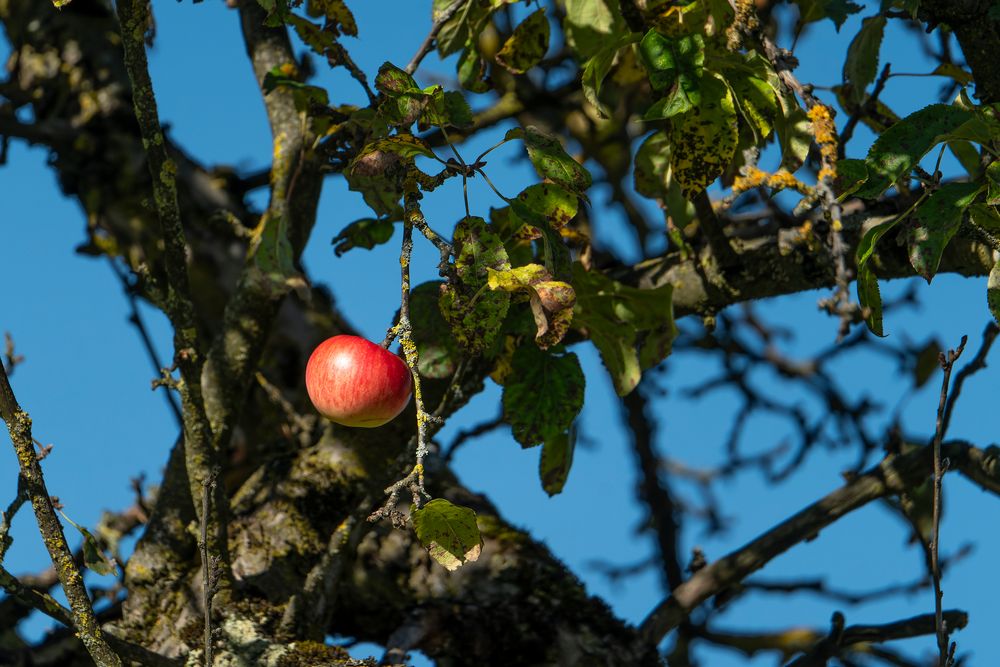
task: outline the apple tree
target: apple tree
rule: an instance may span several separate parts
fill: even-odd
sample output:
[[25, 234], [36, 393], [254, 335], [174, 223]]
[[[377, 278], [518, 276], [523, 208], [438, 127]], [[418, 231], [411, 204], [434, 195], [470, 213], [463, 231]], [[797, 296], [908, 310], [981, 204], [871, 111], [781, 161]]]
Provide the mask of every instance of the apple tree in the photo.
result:
[[[156, 37], [156, 4], [142, 0], [0, 0], [0, 17], [11, 52], [0, 88], [0, 140], [44, 146], [62, 189], [86, 214], [78, 252], [110, 263], [130, 297], [163, 311], [173, 330], [173, 354], [154, 383], [178, 418], [177, 440], [153, 489], [137, 488], [137, 504], [86, 528], [61, 515], [43, 470], [61, 464], [32, 437], [31, 406], [17, 402], [15, 340], [8, 338], [0, 380], [0, 408], [18, 465], [6, 482], [0, 536], [0, 663], [14, 665], [402, 665], [417, 650], [439, 665], [687, 665], [707, 646], [777, 656], [783, 664], [925, 664], [891, 646], [892, 641], [922, 636], [941, 666], [962, 660], [952, 634], [975, 620], [965, 610], [945, 608], [940, 574], [957, 559], [939, 540], [943, 477], [961, 476], [993, 495], [1000, 493], [996, 448], [947, 436], [952, 412], [965, 381], [985, 368], [1000, 317], [1000, 4], [990, 0], [793, 0], [432, 0], [409, 59], [366, 71], [352, 54], [381, 38], [358, 0], [229, 0], [273, 135], [273, 161], [262, 174], [199, 163], [165, 132], [146, 55]], [[492, 429], [538, 454], [538, 477], [522, 480], [556, 496], [571, 482], [586, 382], [607, 374], [631, 439], [645, 532], [652, 537], [664, 595], [637, 625], [619, 617], [529, 531], [509, 524], [491, 500], [463, 485], [450, 466], [456, 449]], [[323, 284], [302, 265], [324, 183], [337, 178], [370, 210], [362, 219], [341, 219], [328, 262], [390, 244], [398, 248], [399, 302], [386, 309], [383, 349], [397, 344], [413, 381], [413, 401], [399, 417], [375, 429], [345, 427], [320, 418], [305, 392], [305, 364], [314, 348], [330, 336], [355, 333]], [[875, 624], [849, 624], [837, 605], [853, 599], [816, 581], [761, 579], [756, 572], [857, 509], [884, 502], [906, 522], [927, 566], [916, 587], [934, 590], [934, 606]], [[831, 442], [857, 453], [841, 484], [725, 554], [681, 549], [683, 530], [721, 531], [720, 483], [749, 472], [778, 485]], [[661, 388], [673, 386], [669, 365], [687, 355], [709, 355], [722, 371], [689, 391], [695, 399], [723, 388], [737, 395], [724, 459], [708, 471], [658, 449], [655, 414]], [[886, 335], [912, 295], [882, 297], [884, 280], [931, 280], [942, 272], [989, 278], [967, 282], [988, 325], [981, 339], [924, 343]], [[838, 358], [860, 348], [892, 357], [913, 387], [940, 383], [939, 409], [917, 427], [895, 419], [872, 421], [878, 406], [835, 370]], [[751, 591], [800, 591], [827, 596], [835, 614], [829, 628], [722, 631], [715, 619]], [[778, 351], [787, 332], [761, 318], [751, 302], [819, 289], [830, 344], [804, 361]], [[2, 567], [15, 514], [34, 512], [52, 567], [22, 578]], [[824, 88], [800, 75], [798, 57], [820, 25], [835, 28], [835, 86]], [[739, 444], [746, 423], [761, 411], [791, 425], [797, 443], [746, 455]], [[502, 387], [494, 418], [444, 443], [439, 433], [488, 383]], [[911, 73], [886, 60], [882, 40], [896, 26], [934, 67]], [[886, 103], [886, 90], [913, 73], [936, 83], [904, 114]], [[531, 167], [515, 192], [496, 186], [499, 155]], [[333, 635], [379, 644], [385, 654], [360, 661], [325, 639]], [[314, 80], [317, 67], [343, 72], [366, 102]], [[429, 203], [444, 192], [463, 201], [459, 220], [434, 217]], [[36, 610], [64, 628], [32, 640], [21, 629]], [[417, 281], [415, 243], [434, 248], [434, 280]], [[118, 575], [115, 589], [99, 599], [84, 571]], [[591, 345], [604, 367], [585, 371], [579, 352]], [[470, 196], [470, 183], [484, 183], [496, 197]], [[705, 502], [684, 501], [683, 483], [700, 491]], [[139, 537], [130, 554], [117, 548], [125, 534]], [[759, 371], [778, 378], [762, 388]]]

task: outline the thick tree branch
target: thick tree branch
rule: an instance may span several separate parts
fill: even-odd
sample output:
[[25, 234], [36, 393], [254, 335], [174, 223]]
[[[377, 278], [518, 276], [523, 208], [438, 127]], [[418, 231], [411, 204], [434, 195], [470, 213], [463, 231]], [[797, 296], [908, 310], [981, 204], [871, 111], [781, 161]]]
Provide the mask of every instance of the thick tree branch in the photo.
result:
[[132, 85], [133, 102], [152, 178], [152, 186], [165, 246], [165, 267], [168, 279], [167, 312], [174, 330], [175, 363], [181, 374], [181, 392], [184, 420], [184, 445], [186, 468], [191, 496], [199, 513], [207, 506], [209, 515], [201, 518], [208, 523], [208, 549], [221, 571], [220, 588], [225, 589], [231, 586], [226, 516], [228, 504], [222, 487], [211, 486], [214, 492], [210, 503], [200, 502], [213, 469], [222, 466], [214, 444], [202, 394], [201, 373], [204, 361], [198, 339], [198, 332], [187, 267], [187, 242], [182, 224], [176, 186], [176, 165], [167, 153], [147, 64], [144, 37], [150, 20], [149, 5], [143, 0], [123, 0], [116, 4], [121, 26], [126, 68]]

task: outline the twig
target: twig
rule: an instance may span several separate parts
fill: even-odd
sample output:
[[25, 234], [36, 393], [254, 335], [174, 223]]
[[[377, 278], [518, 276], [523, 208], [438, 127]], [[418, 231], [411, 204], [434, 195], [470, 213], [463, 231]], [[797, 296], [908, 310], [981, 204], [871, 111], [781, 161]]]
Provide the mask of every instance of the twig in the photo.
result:
[[[934, 633], [935, 620], [929, 613], [885, 624], [869, 625], [844, 626], [843, 614], [836, 612], [831, 623], [831, 632], [810, 651], [789, 664], [788, 667], [817, 667], [828, 664], [829, 658], [837, 656], [840, 649], [861, 643], [882, 642], [905, 639]], [[959, 610], [949, 610], [945, 613], [950, 624], [957, 629], [964, 627], [968, 621], [968, 614]]]
[[955, 362], [961, 355], [967, 342], [967, 336], [963, 336], [957, 349], [940, 354], [939, 361], [944, 372], [937, 415], [936, 429], [933, 445], [934, 453], [933, 500], [932, 531], [930, 547], [931, 571], [935, 596], [935, 625], [939, 654], [939, 667], [947, 667], [952, 663], [949, 659], [948, 642], [949, 631], [946, 627], [942, 612], [942, 603], [941, 574], [939, 558], [940, 525], [942, 482], [945, 469], [941, 454], [941, 445], [945, 430], [945, 414], [951, 373]]
[[218, 582], [218, 558], [209, 552], [209, 531], [210, 499], [216, 487], [219, 468], [214, 468], [207, 479], [203, 480], [202, 507], [202, 513], [200, 523], [200, 550], [203, 572], [204, 635], [204, 664], [208, 667], [213, 665], [213, 649], [212, 604]]
[[450, 463], [461, 446], [475, 438], [501, 427], [504, 423], [502, 413], [495, 417], [470, 428], [461, 430], [454, 438], [448, 447], [442, 455], [442, 460], [446, 463]]
[[[153, 366], [154, 372], [158, 373], [164, 368], [140, 313], [134, 287], [129, 282], [127, 273], [109, 256], [109, 263], [122, 285], [123, 290], [129, 303], [130, 309], [128, 320], [137, 329], [144, 348]], [[183, 417], [172, 392], [168, 390], [163, 393], [168, 406], [175, 418], [177, 425], [183, 428]]]
[[410, 290], [410, 268], [412, 248], [412, 234], [416, 220], [424, 220], [419, 205], [420, 194], [415, 179], [409, 177], [404, 184], [404, 207], [403, 236], [400, 256], [401, 278], [401, 303], [399, 320], [386, 337], [387, 342], [398, 335], [406, 362], [412, 374], [414, 399], [416, 408], [417, 434], [415, 464], [407, 475], [384, 490], [388, 497], [385, 503], [367, 518], [371, 522], [388, 516], [396, 526], [406, 525], [406, 517], [395, 508], [402, 490], [410, 490], [413, 504], [419, 508], [424, 498], [431, 498], [424, 487], [424, 459], [428, 452], [428, 425], [435, 418], [425, 411], [418, 367], [418, 354], [412, 336], [409, 302]]
[[1000, 331], [996, 323], [990, 320], [983, 331], [981, 347], [971, 361], [962, 368], [956, 375], [955, 381], [949, 396], [945, 411], [942, 429], [942, 437], [947, 433], [952, 413], [965, 381], [974, 374], [987, 367], [986, 358]]
[[434, 42], [443, 26], [454, 16], [461, 7], [474, 0], [454, 0], [450, 6], [448, 6], [433, 24], [430, 31], [405, 69], [407, 73], [412, 75], [426, 55], [430, 52], [433, 47]]
[[[0, 566], [0, 587], [10, 596], [26, 607], [40, 611], [54, 620], [68, 627], [74, 627], [72, 611], [64, 607], [49, 594], [27, 588], [7, 570]], [[163, 656], [141, 646], [121, 639], [108, 632], [104, 638], [117, 654], [147, 667], [179, 667], [183, 664], [181, 660]]]
[[31, 500], [40, 532], [72, 610], [70, 617], [71, 623], [91, 656], [99, 667], [120, 667], [121, 660], [108, 645], [96, 620], [92, 604], [84, 584], [81, 572], [74, 560], [44, 481], [42, 470], [36, 455], [31, 434], [31, 419], [18, 405], [2, 364], [0, 364], [0, 416], [7, 425], [18, 460], [24, 491]]
[[5, 343], [4, 358], [2, 362], [6, 365], [6, 371], [8, 376], [12, 375], [17, 365], [24, 362], [24, 356], [15, 353], [14, 340], [9, 332], [4, 332], [4, 339]]
[[132, 87], [133, 105], [145, 148], [152, 179], [153, 192], [164, 241], [164, 260], [168, 283], [166, 310], [174, 330], [175, 362], [182, 378], [181, 393], [184, 421], [184, 453], [192, 500], [198, 510], [210, 509], [208, 549], [224, 569], [226, 589], [231, 579], [227, 539], [226, 516], [227, 503], [221, 486], [215, 484], [214, 502], [207, 504], [201, 501], [205, 481], [219, 464], [218, 453], [215, 449], [202, 395], [202, 368], [204, 360], [198, 345], [198, 331], [187, 271], [187, 245], [179, 208], [175, 176], [177, 167], [167, 153], [149, 72], [143, 38], [150, 19], [148, 3], [143, 0], [121, 0], [116, 5], [121, 26], [126, 68]]
[[0, 563], [3, 562], [6, 552], [12, 541], [8, 534], [14, 517], [24, 503], [28, 501], [29, 499], [25, 489], [24, 480], [19, 474], [17, 486], [17, 491], [15, 497], [4, 512], [0, 513]]
[[[685, 620], [691, 611], [714, 595], [736, 584], [794, 545], [816, 536], [822, 529], [873, 500], [906, 491], [924, 482], [933, 469], [931, 448], [920, 448], [906, 455], [891, 455], [869, 470], [729, 554], [699, 570], [675, 590], [650, 613], [640, 626], [641, 641], [654, 645]], [[979, 450], [964, 442], [956, 441], [942, 445], [952, 464], [949, 469], [958, 469], [966, 477], [982, 488], [1000, 496], [1000, 472], [990, 451]]]

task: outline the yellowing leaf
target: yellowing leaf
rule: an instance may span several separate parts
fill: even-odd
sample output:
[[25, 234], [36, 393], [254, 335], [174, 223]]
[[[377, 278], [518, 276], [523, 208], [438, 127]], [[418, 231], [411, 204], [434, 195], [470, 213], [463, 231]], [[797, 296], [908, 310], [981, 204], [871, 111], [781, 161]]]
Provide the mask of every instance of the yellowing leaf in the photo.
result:
[[562, 340], [569, 328], [575, 303], [575, 293], [571, 285], [562, 281], [553, 280], [549, 271], [543, 266], [536, 264], [529, 265], [502, 271], [489, 269], [488, 285], [491, 290], [501, 290], [507, 292], [526, 292], [529, 296], [530, 305], [537, 329], [536, 342], [540, 348], [546, 349]]
[[517, 26], [495, 57], [495, 61], [514, 74], [522, 74], [542, 60], [548, 50], [550, 34], [550, 27], [543, 8], [539, 8]]
[[423, 508], [411, 510], [411, 518], [416, 535], [433, 559], [450, 571], [454, 571], [467, 562], [473, 562], [479, 558], [482, 547], [482, 540], [476, 519], [476, 514], [472, 509], [455, 505], [444, 499], [439, 498], [430, 501]]

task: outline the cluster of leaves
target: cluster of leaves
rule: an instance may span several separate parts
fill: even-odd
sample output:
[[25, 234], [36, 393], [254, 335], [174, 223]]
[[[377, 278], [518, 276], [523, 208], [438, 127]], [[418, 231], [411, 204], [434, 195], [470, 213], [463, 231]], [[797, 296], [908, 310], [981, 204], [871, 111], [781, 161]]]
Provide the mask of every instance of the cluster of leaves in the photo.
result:
[[[901, 224], [910, 262], [916, 272], [930, 282], [937, 271], [946, 247], [964, 224], [987, 234], [995, 234], [1000, 227], [1000, 107], [975, 104], [962, 92], [953, 105], [935, 104], [913, 113], [887, 129], [872, 145], [866, 158], [842, 160], [837, 164], [844, 196], [875, 199], [891, 188], [908, 192], [912, 180], [921, 181], [921, 189], [911, 205], [901, 214], [867, 230], [857, 250], [859, 302], [867, 309], [866, 321], [873, 334], [883, 335], [881, 299], [872, 260], [877, 243], [888, 232]], [[938, 160], [945, 149], [950, 148], [956, 155], [971, 150], [977, 159], [965, 162], [968, 179], [941, 183], [936, 167], [929, 180], [919, 163], [934, 147], [939, 147]], [[993, 315], [1000, 321], [1000, 267], [999, 263], [991, 272], [988, 287], [988, 304]]]

